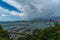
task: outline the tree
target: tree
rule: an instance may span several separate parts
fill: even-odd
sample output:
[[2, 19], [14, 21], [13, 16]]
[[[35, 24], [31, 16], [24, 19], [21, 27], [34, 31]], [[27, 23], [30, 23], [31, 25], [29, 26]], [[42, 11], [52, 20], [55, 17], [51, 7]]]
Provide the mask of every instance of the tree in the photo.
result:
[[1, 25], [0, 26], [0, 40], [11, 40], [10, 37], [9, 33], [7, 32], [9, 31], [3, 30], [3, 29]]
[[55, 26], [51, 26], [43, 30], [37, 29], [36, 29], [31, 33], [33, 34], [29, 34], [24, 37], [20, 37], [16, 40], [60, 40], [60, 25], [57, 21], [54, 25]]

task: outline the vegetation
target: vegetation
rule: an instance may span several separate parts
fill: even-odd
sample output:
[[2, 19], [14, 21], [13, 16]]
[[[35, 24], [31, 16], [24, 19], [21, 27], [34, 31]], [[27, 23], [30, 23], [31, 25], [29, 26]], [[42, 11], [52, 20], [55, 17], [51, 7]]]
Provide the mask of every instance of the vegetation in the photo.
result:
[[33, 34], [28, 34], [24, 37], [20, 37], [16, 40], [60, 40], [60, 23], [59, 25], [57, 21], [54, 26], [49, 27], [43, 30], [37, 29], [36, 29], [31, 33]]
[[[33, 34], [28, 34], [24, 37], [20, 37], [16, 40], [60, 40], [60, 23], [59, 25], [57, 21], [54, 26], [49, 27], [43, 30], [37, 29], [36, 29], [31, 33]], [[1, 25], [0, 26], [0, 40], [11, 40], [10, 37], [9, 33], [5, 30], [4, 31]]]
[[0, 40], [11, 40], [10, 37], [9, 33], [7, 31], [3, 30], [1, 24], [0, 26]]

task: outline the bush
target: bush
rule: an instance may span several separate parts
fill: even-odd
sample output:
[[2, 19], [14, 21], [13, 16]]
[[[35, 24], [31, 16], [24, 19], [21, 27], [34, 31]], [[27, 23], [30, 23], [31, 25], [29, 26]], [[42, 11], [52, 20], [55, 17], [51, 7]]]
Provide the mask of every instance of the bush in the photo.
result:
[[24, 37], [20, 37], [16, 40], [60, 40], [60, 23], [59, 25], [57, 21], [55, 24], [55, 26], [52, 26], [45, 29], [44, 30], [36, 29], [32, 32], [32, 34], [27, 35]]
[[10, 40], [10, 36], [8, 32], [5, 30], [3, 30], [1, 24], [0, 26], [0, 40]]

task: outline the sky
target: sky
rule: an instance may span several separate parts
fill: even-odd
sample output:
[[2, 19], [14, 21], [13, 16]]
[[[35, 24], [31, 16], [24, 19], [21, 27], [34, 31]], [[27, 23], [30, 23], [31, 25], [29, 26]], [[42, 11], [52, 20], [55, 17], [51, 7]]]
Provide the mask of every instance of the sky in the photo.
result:
[[0, 0], [0, 21], [10, 21], [23, 20], [32, 20], [36, 18], [51, 18], [55, 16], [58, 17], [60, 17], [60, 0]]

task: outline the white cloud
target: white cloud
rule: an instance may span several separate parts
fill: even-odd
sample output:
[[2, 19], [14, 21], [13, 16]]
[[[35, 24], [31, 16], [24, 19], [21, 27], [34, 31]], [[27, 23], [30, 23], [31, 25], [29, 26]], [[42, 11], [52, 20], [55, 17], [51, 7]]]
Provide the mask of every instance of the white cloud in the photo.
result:
[[9, 11], [9, 10], [2, 7], [0, 7], [0, 13], [4, 14], [4, 15], [1, 16], [7, 16], [5, 14], [10, 14], [14, 16], [23, 16], [24, 14], [14, 11]]
[[4, 9], [3, 7], [0, 7], [0, 13], [3, 13], [8, 12], [8, 9]]
[[9, 13], [15, 16], [20, 16], [21, 17], [26, 16], [26, 14], [17, 12], [15, 11], [10, 11]]
[[[15, 20], [22, 20], [24, 16], [27, 16], [24, 13], [20, 13], [15, 11], [11, 11], [2, 7], [0, 7], [0, 18], [2, 18], [1, 20], [5, 19], [5, 20], [9, 20], [10, 19], [10, 22], [11, 20], [15, 19]], [[16, 17], [16, 18], [13, 18], [13, 17]], [[11, 17], [11, 16], [13, 16]], [[18, 17], [20, 17], [18, 18]], [[13, 19], [12, 18], [13, 18]], [[21, 19], [22, 18], [22, 19]]]
[[59, 3], [59, 0], [52, 0], [52, 2]]
[[25, 18], [28, 19], [32, 19], [42, 17], [48, 17], [46, 16], [50, 17], [57, 14], [56, 11], [60, 9], [58, 9], [60, 4], [59, 2], [60, 2], [59, 0], [6, 0], [8, 1], [4, 0], [2, 0], [12, 6], [16, 7], [18, 10], [22, 10], [24, 12], [22, 13], [21, 14], [14, 11], [10, 11], [10, 14], [14, 15], [18, 15], [25, 19]]
[[28, 14], [21, 13], [17, 15], [21, 16], [20, 17], [26, 16]]
[[8, 15], [3, 14], [0, 16], [4, 17]]
[[15, 1], [17, 0], [6, 0], [8, 1], [4, 0], [2, 0], [12, 6], [16, 7], [18, 10], [23, 10], [20, 8], [22, 8], [20, 4], [17, 2]]

